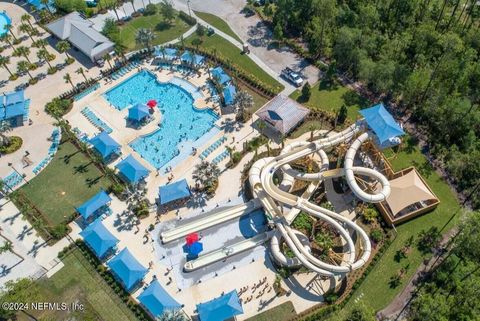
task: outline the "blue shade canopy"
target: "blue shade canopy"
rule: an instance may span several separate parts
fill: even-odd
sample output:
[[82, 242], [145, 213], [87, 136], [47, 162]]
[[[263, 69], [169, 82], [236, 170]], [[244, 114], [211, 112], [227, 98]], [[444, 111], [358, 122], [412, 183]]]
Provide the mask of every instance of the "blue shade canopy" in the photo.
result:
[[123, 284], [127, 290], [133, 289], [135, 285], [143, 279], [146, 274], [147, 274], [148, 270], [137, 261], [127, 248], [126, 248], [120, 252], [120, 253], [107, 263], [107, 264], [115, 275]]
[[77, 211], [81, 214], [84, 219], [87, 219], [97, 211], [97, 210], [111, 202], [111, 199], [107, 193], [103, 190], [102, 190], [94, 196], [79, 207], [78, 206]]
[[147, 309], [155, 318], [163, 314], [167, 310], [175, 310], [183, 308], [176, 300], [172, 298], [160, 284], [156, 279], [139, 295], [138, 299]]
[[128, 109], [128, 118], [132, 120], [139, 121], [140, 121], [149, 116], [149, 108], [148, 106], [144, 104], [139, 103]]
[[392, 138], [405, 134], [403, 130], [394, 119], [391, 114], [387, 111], [382, 103], [366, 109], [360, 110], [360, 112], [364, 117], [369, 127], [374, 131], [378, 138], [381, 144], [382, 144]]
[[222, 321], [243, 313], [243, 309], [239, 300], [238, 295], [236, 289], [220, 297], [204, 303], [199, 304], [196, 306], [199, 315], [200, 321]]
[[159, 188], [159, 192], [160, 204], [164, 204], [180, 199], [186, 198], [191, 196], [191, 192], [187, 183], [186, 179], [184, 179], [174, 183], [165, 185]]
[[211, 73], [212, 73], [213, 77], [222, 85], [230, 81], [231, 79], [229, 75], [225, 73], [223, 69], [221, 67], [217, 67], [213, 69]]
[[200, 55], [192, 54], [191, 52], [187, 51], [186, 51], [181, 55], [180, 59], [184, 62], [185, 62], [196, 65], [200, 64], [204, 61], [204, 57]]
[[25, 107], [29, 104], [29, 99], [25, 99], [23, 90], [20, 91], [4, 93], [0, 98], [0, 121], [15, 117], [22, 116], [27, 113], [27, 109], [29, 109]]
[[119, 241], [114, 235], [110, 233], [106, 227], [102, 223], [101, 219], [97, 219], [79, 234], [84, 238], [85, 241], [95, 253], [97, 257], [101, 258], [111, 249], [116, 245]]
[[116, 151], [121, 147], [119, 143], [118, 143], [114, 140], [105, 132], [101, 132], [101, 133], [91, 139], [90, 142], [92, 144], [96, 151], [100, 153], [104, 159], [111, 155], [112, 153]]
[[190, 255], [195, 257], [199, 255], [203, 250], [203, 244], [197, 241], [188, 246], [188, 252]]
[[235, 101], [236, 91], [236, 90], [235, 86], [231, 85], [226, 86], [223, 91], [224, 100], [226, 105], [233, 105]]
[[150, 171], [146, 168], [131, 155], [129, 156], [117, 164], [116, 167], [125, 178], [131, 183], [136, 183], [148, 175]]
[[166, 59], [172, 60], [177, 58], [177, 49], [171, 48], [164, 48], [162, 51], [162, 48], [159, 48], [155, 49], [155, 55], [159, 57], [161, 57], [165, 56]]

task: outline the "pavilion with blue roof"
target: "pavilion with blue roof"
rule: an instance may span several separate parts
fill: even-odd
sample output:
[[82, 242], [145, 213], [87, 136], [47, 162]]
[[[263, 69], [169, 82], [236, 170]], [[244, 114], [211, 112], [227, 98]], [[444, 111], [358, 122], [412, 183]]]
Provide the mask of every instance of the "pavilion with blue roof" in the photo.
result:
[[138, 103], [128, 109], [128, 119], [136, 122], [140, 122], [144, 120], [146, 118], [150, 116], [150, 110], [148, 106], [144, 104]]
[[400, 136], [405, 134], [403, 130], [395, 120], [391, 114], [387, 111], [382, 103], [376, 105], [359, 111], [364, 116], [365, 120], [370, 128], [371, 128], [378, 138], [381, 145], [386, 142], [392, 138]]
[[134, 184], [138, 183], [142, 179], [149, 175], [150, 171], [145, 167], [131, 155], [129, 156], [117, 164], [116, 167], [119, 171], [122, 177], [126, 179], [129, 183]]
[[226, 320], [240, 314], [243, 314], [243, 309], [239, 299], [236, 289], [220, 297], [204, 303], [201, 303], [196, 306], [199, 316], [200, 321], [221, 321]]
[[236, 92], [236, 88], [231, 83], [224, 88], [223, 93], [224, 101], [225, 105], [230, 106], [228, 105], [233, 105], [235, 101]]
[[189, 51], [185, 51], [180, 57], [180, 60], [183, 62], [188, 64], [199, 65], [203, 63], [205, 59], [205, 57], [200, 55], [194, 54]]
[[149, 270], [142, 265], [141, 265], [130, 252], [126, 247], [116, 256], [110, 260], [107, 264], [119, 281], [123, 284], [125, 288], [129, 291], [133, 290], [143, 279]]
[[80, 206], [76, 208], [77, 212], [86, 220], [87, 220], [94, 216], [98, 216], [103, 208], [104, 210], [111, 201], [110, 196], [103, 190], [102, 190]]
[[89, 141], [93, 146], [94, 149], [102, 156], [104, 160], [108, 158], [113, 154], [119, 152], [121, 145], [114, 140], [107, 132], [104, 131], [94, 137]]
[[8, 121], [12, 127], [22, 126], [26, 120], [27, 121], [29, 116], [29, 112], [30, 100], [25, 98], [23, 89], [19, 91], [5, 93], [0, 96], [0, 121]]
[[155, 49], [155, 55], [158, 57], [164, 58], [167, 60], [174, 60], [178, 58], [177, 54], [178, 52], [178, 50], [174, 48], [161, 48], [161, 47]]
[[80, 233], [83, 238], [89, 247], [93, 250], [97, 257], [101, 259], [105, 257], [116, 246], [119, 241], [102, 223], [101, 219], [97, 219]]
[[154, 318], [161, 316], [165, 311], [172, 310], [178, 310], [182, 308], [182, 305], [177, 302], [174, 298], [167, 293], [167, 292], [160, 284], [156, 279], [139, 295], [138, 299], [140, 302], [146, 309]]
[[214, 78], [222, 85], [226, 84], [227, 82], [231, 81], [231, 77], [219, 66], [215, 68], [211, 70], [211, 72]]
[[159, 196], [160, 204], [162, 205], [178, 200], [186, 198], [191, 196], [191, 192], [186, 179], [185, 179], [169, 184], [159, 187]]

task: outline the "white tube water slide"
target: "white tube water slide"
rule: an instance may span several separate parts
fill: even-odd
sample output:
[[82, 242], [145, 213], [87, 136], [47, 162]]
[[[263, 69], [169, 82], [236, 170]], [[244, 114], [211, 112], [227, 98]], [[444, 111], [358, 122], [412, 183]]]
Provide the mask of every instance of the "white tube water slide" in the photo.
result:
[[[287, 244], [295, 254], [297, 260], [287, 260], [280, 250], [278, 233], [272, 239], [271, 248], [274, 258], [282, 264], [289, 266], [294, 266], [299, 262], [308, 268], [322, 275], [332, 277], [346, 273], [359, 268], [367, 262], [371, 252], [371, 245], [367, 234], [355, 223], [339, 214], [309, 202], [307, 198], [292, 195], [288, 191], [295, 179], [319, 183], [327, 177], [334, 177], [345, 176], [348, 184], [353, 193], [360, 199], [366, 202], [380, 202], [385, 200], [391, 192], [389, 182], [385, 176], [378, 172], [367, 168], [353, 166], [353, 160], [359, 148], [369, 137], [369, 132], [360, 133], [363, 129], [361, 120], [341, 132], [314, 142], [296, 142], [286, 147], [279, 156], [261, 159], [254, 163], [249, 173], [249, 180], [255, 197], [259, 198], [267, 215], [273, 219], [276, 227]], [[346, 244], [346, 261], [339, 265], [330, 264], [322, 261], [312, 255], [308, 246], [301, 242], [297, 236], [298, 232], [290, 227], [278, 205], [286, 205], [291, 207], [291, 211], [304, 211], [333, 226], [339, 233]], [[345, 168], [341, 170], [328, 171], [328, 158], [324, 150], [351, 140], [358, 134], [360, 134], [352, 143], [346, 154], [345, 161]], [[315, 153], [319, 154], [322, 165], [318, 173], [303, 173], [291, 168], [288, 164], [298, 159]], [[383, 188], [377, 194], [370, 194], [362, 190], [356, 181], [355, 174], [367, 176], [377, 180]], [[351, 236], [352, 231], [357, 233], [362, 244], [362, 255], [357, 259], [355, 245]], [[279, 187], [273, 183], [273, 176], [278, 169], [283, 171], [283, 180]]]

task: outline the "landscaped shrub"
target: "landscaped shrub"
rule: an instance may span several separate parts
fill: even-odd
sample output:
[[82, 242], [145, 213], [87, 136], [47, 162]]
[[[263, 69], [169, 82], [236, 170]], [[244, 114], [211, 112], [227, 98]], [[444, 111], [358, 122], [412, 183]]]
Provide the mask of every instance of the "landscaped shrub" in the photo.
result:
[[71, 109], [73, 105], [73, 101], [69, 99], [61, 99], [57, 97], [51, 101], [47, 103], [45, 107], [45, 111], [52, 116], [56, 118], [59, 118], [68, 113]]
[[75, 11], [84, 12], [86, 12], [87, 6], [85, 1], [83, 0], [55, 0], [54, 3], [55, 7], [61, 11], [68, 13]]
[[0, 149], [0, 153], [3, 154], [10, 154], [16, 151], [22, 147], [23, 141], [21, 137], [17, 136], [12, 136], [8, 138], [10, 140], [8, 145], [1, 146]]
[[158, 11], [158, 7], [156, 5], [152, 4], [148, 4], [145, 8], [144, 13], [144, 15], [148, 16], [149, 15], [155, 15]]
[[381, 229], [379, 228], [375, 228], [370, 232], [370, 236], [374, 242], [378, 243], [379, 242], [383, 239], [383, 233]]
[[197, 22], [198, 21], [194, 18], [190, 16], [186, 13], [184, 11], [180, 11], [179, 14], [179, 18], [181, 19], [191, 26], [195, 25]]
[[121, 197], [125, 190], [125, 186], [121, 184], [117, 183], [110, 185], [109, 191], [119, 198]]
[[56, 239], [60, 239], [62, 238], [69, 233], [69, 228], [67, 225], [63, 224], [59, 224], [49, 230], [52, 236]]

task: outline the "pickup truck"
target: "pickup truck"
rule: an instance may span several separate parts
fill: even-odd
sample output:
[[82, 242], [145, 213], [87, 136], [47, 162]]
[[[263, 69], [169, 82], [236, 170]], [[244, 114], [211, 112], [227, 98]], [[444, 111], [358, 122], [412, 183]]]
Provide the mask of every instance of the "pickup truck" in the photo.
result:
[[302, 77], [296, 72], [292, 70], [292, 69], [288, 67], [281, 71], [281, 76], [292, 83], [297, 87], [303, 86], [302, 85], [304, 81]]

